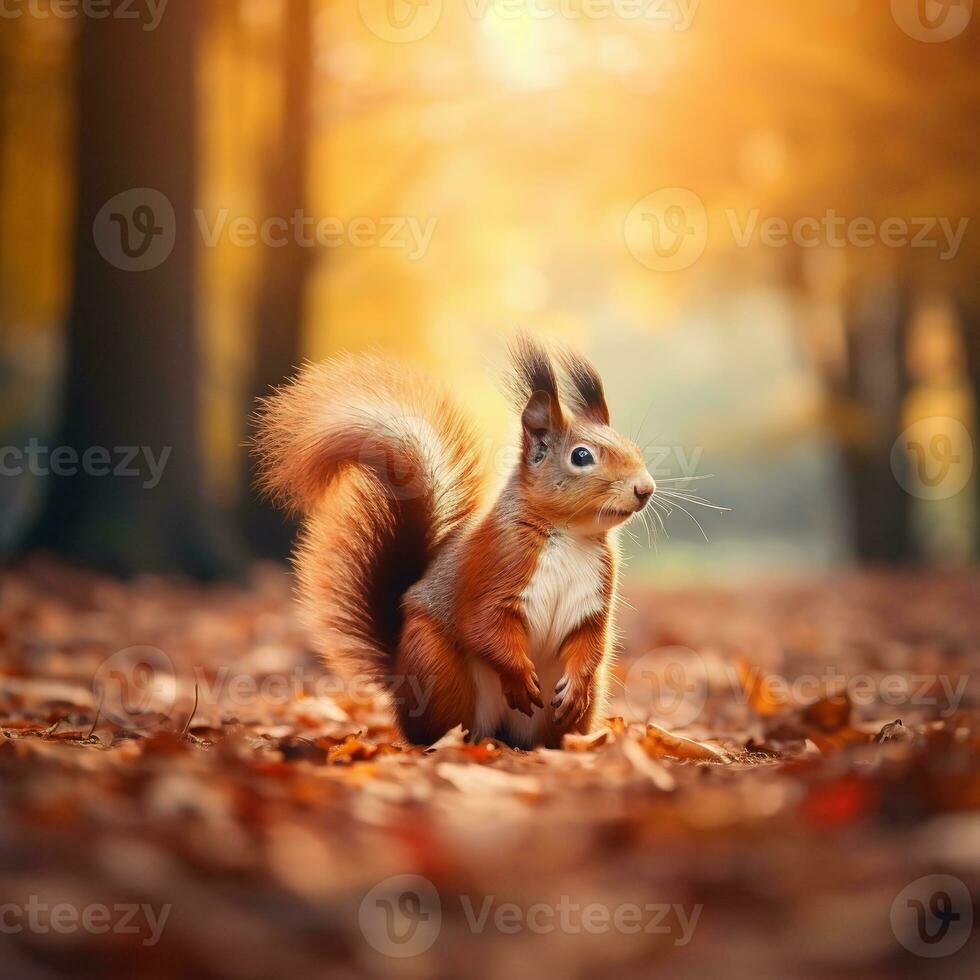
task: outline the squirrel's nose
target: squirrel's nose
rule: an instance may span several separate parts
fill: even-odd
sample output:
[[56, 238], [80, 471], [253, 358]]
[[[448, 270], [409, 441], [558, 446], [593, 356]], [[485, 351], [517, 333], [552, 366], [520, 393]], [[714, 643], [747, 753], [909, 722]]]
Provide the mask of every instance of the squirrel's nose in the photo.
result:
[[634, 493], [639, 503], [641, 509], [646, 505], [655, 490], [655, 484], [652, 478], [647, 477], [646, 479], [637, 482], [634, 486]]

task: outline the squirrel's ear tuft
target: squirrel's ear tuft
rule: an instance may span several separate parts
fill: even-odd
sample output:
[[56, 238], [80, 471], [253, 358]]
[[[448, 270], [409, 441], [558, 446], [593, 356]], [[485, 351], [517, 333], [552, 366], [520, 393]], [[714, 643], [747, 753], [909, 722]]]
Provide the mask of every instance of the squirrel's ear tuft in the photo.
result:
[[577, 411], [589, 418], [604, 425], [610, 425], [610, 415], [605, 397], [602, 379], [594, 366], [588, 359], [574, 351], [567, 350], [561, 352], [561, 363], [569, 383], [568, 397]]
[[525, 334], [521, 334], [511, 345], [509, 350], [512, 367], [508, 381], [508, 386], [516, 410], [523, 412], [536, 393], [543, 392], [549, 395], [560, 417], [560, 406], [558, 382], [551, 360], [547, 352], [542, 346]]

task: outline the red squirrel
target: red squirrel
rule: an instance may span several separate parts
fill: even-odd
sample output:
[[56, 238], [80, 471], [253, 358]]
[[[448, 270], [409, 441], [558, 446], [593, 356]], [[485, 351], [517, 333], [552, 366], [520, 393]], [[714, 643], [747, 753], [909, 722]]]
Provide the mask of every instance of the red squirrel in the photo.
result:
[[425, 377], [376, 355], [342, 355], [305, 369], [261, 404], [257, 438], [262, 488], [281, 504], [305, 515], [294, 557], [300, 601], [317, 650], [344, 675], [368, 674], [390, 690], [402, 733], [412, 743], [429, 745], [460, 724], [475, 742], [490, 737], [517, 748], [560, 747], [565, 732], [588, 733], [603, 710], [612, 651], [618, 551], [614, 530], [644, 509], [656, 489], [639, 447], [612, 428], [600, 375], [587, 359], [568, 350], [553, 356], [526, 336], [513, 344], [511, 388], [521, 422], [520, 459], [496, 500], [486, 500], [485, 468], [475, 433], [445, 391]]

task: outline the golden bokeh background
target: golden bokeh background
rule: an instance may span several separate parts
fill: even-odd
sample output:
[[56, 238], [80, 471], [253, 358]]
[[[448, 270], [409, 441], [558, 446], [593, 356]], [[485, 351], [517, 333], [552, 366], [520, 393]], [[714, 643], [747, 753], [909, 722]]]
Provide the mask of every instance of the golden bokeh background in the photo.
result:
[[[710, 549], [683, 515], [674, 515], [656, 553], [632, 544], [637, 563], [674, 575], [831, 566], [852, 559], [969, 562], [977, 544], [977, 481], [972, 472], [978, 323], [977, 28], [972, 22], [949, 40], [930, 39], [927, 27], [962, 12], [924, 0], [925, 22], [903, 1], [829, 0], [820, 4], [705, 0], [317, 0], [308, 5], [308, 32], [290, 35], [291, 0], [200, 0], [196, 215], [176, 231], [196, 238], [202, 434], [210, 492], [227, 507], [241, 494], [258, 287], [272, 248], [234, 244], [228, 222], [265, 220], [287, 129], [286, 72], [299, 59], [309, 59], [303, 215], [341, 229], [342, 243], [306, 248], [301, 279], [301, 358], [375, 346], [423, 363], [451, 386], [498, 439], [506, 439], [507, 414], [495, 380], [506, 339], [518, 327], [585, 349], [604, 370], [616, 423], [650, 447], [661, 476], [716, 475], [700, 486], [732, 514], [704, 514]], [[79, 19], [25, 15], [0, 22], [2, 152], [0, 168], [0, 311], [4, 396], [0, 427], [30, 431], [52, 425], [73, 271], [74, 77]], [[926, 500], [888, 475], [899, 432], [924, 418], [945, 439], [950, 418], [961, 423], [951, 478], [964, 486], [942, 500]], [[674, 268], [654, 247], [681, 212], [654, 211], [693, 200], [683, 213], [699, 256]], [[894, 554], [864, 531], [899, 505], [909, 540]], [[767, 245], [761, 227], [769, 219], [805, 223], [807, 240]], [[887, 228], [913, 228], [920, 217], [933, 223], [924, 245], [889, 245]], [[839, 248], [823, 223], [829, 214], [863, 225]], [[19, 529], [35, 505], [19, 492]], [[204, 240], [223, 221], [215, 246]]]

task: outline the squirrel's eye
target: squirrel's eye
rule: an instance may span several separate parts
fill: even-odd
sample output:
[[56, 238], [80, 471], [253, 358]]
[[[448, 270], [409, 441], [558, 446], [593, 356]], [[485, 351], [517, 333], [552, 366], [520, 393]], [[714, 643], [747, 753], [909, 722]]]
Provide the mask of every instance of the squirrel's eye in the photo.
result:
[[595, 464], [595, 458], [590, 450], [582, 446], [575, 448], [571, 454], [571, 461], [574, 466], [581, 467], [589, 466]]

